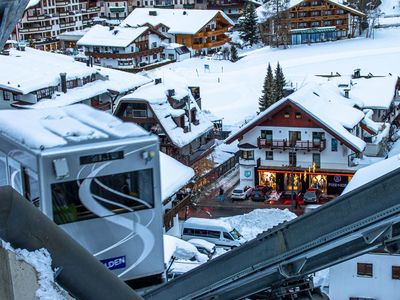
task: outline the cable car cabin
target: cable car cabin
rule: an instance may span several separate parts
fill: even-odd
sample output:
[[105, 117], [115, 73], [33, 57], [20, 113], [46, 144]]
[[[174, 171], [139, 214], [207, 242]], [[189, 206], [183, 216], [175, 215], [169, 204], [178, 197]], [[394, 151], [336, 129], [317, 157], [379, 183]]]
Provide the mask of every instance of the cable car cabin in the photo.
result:
[[140, 127], [131, 123], [124, 123], [109, 114], [93, 109], [86, 105], [81, 104], [57, 109], [8, 110], [0, 111], [0, 185], [10, 185], [29, 200], [45, 214], [68, 233], [113, 272], [125, 281], [146, 277], [159, 280], [164, 270], [163, 256], [162, 219], [160, 192], [159, 147], [157, 137], [148, 133]]

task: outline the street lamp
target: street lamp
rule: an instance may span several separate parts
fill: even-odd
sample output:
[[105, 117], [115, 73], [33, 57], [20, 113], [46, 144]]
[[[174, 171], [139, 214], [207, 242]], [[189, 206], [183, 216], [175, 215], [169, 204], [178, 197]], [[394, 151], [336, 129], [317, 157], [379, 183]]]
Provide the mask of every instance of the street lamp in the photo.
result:
[[291, 182], [291, 202], [294, 206], [294, 208], [297, 208], [297, 202], [292, 201], [294, 200], [294, 167], [295, 167], [294, 156], [296, 148], [296, 147], [294, 144], [291, 148], [291, 163], [292, 167]]

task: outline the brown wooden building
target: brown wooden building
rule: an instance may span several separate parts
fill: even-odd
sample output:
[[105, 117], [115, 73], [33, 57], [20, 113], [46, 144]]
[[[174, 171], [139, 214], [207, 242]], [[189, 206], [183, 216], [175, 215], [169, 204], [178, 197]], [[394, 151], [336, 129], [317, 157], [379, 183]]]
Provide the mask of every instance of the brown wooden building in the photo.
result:
[[272, 8], [262, 7], [259, 8], [259, 15], [264, 15], [265, 17], [260, 24], [261, 37], [264, 43], [272, 45], [291, 44], [305, 44], [328, 41], [358, 36], [360, 32], [361, 19], [365, 16], [363, 13], [348, 6], [329, 0], [304, 0], [292, 6], [278, 15], [267, 12]]

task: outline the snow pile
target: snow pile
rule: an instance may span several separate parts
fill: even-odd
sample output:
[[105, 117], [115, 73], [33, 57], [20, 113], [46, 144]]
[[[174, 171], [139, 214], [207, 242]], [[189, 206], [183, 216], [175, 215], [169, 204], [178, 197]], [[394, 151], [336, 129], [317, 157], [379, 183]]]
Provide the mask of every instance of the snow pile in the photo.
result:
[[62, 300], [66, 299], [67, 293], [59, 286], [54, 282], [54, 272], [51, 267], [52, 260], [50, 255], [48, 251], [44, 248], [37, 250], [31, 252], [25, 249], [13, 249], [9, 243], [2, 241], [2, 247], [8, 251], [14, 252], [18, 260], [24, 261], [33, 267], [37, 272], [39, 288], [36, 292], [36, 297], [42, 300]]
[[246, 240], [250, 240], [256, 238], [257, 235], [277, 225], [286, 221], [289, 221], [297, 217], [295, 214], [286, 209], [285, 210], [277, 209], [256, 209], [251, 212], [247, 214], [230, 217], [220, 218], [224, 221], [230, 224], [233, 228], [237, 229], [240, 233]]

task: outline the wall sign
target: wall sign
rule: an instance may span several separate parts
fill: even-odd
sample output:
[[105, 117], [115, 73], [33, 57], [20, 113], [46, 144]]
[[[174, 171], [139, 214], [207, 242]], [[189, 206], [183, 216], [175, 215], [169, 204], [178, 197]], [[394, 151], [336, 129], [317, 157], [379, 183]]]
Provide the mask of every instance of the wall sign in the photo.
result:
[[250, 178], [251, 176], [251, 171], [250, 170], [246, 170], [245, 172], [244, 170], [244, 175], [246, 178]]
[[126, 266], [126, 256], [118, 256], [120, 257], [116, 257], [102, 260], [99, 261], [104, 265], [110, 270], [120, 269], [121, 268], [125, 268]]

